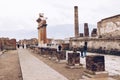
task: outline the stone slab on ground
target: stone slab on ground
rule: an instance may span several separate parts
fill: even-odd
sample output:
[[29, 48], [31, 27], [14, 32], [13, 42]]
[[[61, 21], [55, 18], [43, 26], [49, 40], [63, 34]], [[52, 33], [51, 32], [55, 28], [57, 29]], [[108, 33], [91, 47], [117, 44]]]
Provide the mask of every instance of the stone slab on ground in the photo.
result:
[[34, 56], [30, 54], [29, 53], [26, 49], [18, 49], [18, 51], [20, 62], [22, 72], [23, 78], [23, 80], [68, 80], [68, 79], [53, 69], [47, 65], [43, 62], [38, 59]]

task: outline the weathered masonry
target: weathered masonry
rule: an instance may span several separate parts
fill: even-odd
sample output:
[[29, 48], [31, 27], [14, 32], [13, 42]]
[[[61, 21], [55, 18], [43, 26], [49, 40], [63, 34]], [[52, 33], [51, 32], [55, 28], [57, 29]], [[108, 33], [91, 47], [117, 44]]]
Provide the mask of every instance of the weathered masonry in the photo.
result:
[[110, 38], [120, 38], [120, 14], [118, 15], [117, 15], [107, 18], [103, 19], [100, 21], [99, 21], [97, 25], [98, 25], [98, 35], [99, 37]]
[[16, 48], [16, 39], [3, 38], [0, 38], [0, 51], [5, 50], [15, 50]]
[[45, 44], [46, 42], [47, 44], [47, 39], [46, 28], [47, 24], [46, 23], [46, 19], [43, 14], [44, 13], [40, 13], [39, 16], [40, 17], [36, 20], [38, 23], [38, 45], [40, 46]]
[[95, 28], [92, 32], [92, 33], [91, 37], [87, 37], [83, 36], [85, 37], [80, 37], [78, 38], [74, 37], [70, 38], [70, 43], [71, 47], [74, 45], [76, 45], [78, 48], [85, 45], [84, 44], [86, 41], [88, 45], [87, 44], [88, 48], [88, 51], [93, 52], [111, 54], [120, 55], [119, 52], [120, 54], [120, 15], [115, 15], [117, 16], [113, 16], [108, 18], [102, 19], [102, 20], [98, 22], [97, 27], [97, 31]]

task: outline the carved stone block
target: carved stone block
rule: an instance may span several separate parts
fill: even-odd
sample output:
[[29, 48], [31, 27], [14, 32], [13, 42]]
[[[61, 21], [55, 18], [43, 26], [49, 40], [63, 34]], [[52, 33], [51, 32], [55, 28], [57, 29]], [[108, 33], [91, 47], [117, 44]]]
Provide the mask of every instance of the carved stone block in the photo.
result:
[[86, 69], [92, 71], [97, 72], [101, 71], [105, 71], [105, 63], [104, 56], [94, 55], [90, 55], [92, 56], [86, 56]]
[[80, 64], [80, 54], [78, 53], [68, 53], [68, 65], [70, 66], [74, 66], [76, 64]]
[[66, 52], [64, 51], [63, 50], [60, 54], [60, 60], [65, 60], [66, 58]]

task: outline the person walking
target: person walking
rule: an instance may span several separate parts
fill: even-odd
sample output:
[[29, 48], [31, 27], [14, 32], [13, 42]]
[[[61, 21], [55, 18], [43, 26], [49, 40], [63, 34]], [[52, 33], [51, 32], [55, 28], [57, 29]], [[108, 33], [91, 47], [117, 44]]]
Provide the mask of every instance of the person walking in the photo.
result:
[[86, 57], [87, 49], [87, 45], [84, 45], [83, 49], [84, 55], [84, 57]]
[[83, 52], [84, 50], [82, 45], [80, 49], [81, 55], [81, 57], [84, 58]]
[[58, 45], [58, 51], [59, 53], [62, 49], [62, 46], [60, 45]]
[[17, 48], [21, 47], [19, 46], [21, 45], [17, 44]]
[[62, 50], [62, 46], [60, 45], [58, 45], [58, 63], [60, 60], [60, 55]]
[[23, 50], [24, 48], [24, 44], [22, 44]]

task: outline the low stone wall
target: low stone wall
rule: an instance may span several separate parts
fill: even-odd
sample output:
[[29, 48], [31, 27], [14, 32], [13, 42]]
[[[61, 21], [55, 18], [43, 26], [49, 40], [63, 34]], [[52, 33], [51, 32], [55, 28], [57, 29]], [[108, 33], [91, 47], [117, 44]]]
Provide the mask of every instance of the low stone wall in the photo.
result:
[[0, 50], [15, 50], [16, 48], [16, 39], [2, 39], [1, 37], [0, 42]]
[[120, 55], [120, 39], [104, 39], [90, 38], [80, 38], [74, 39], [74, 38], [70, 40], [70, 47], [73, 47], [75, 45], [79, 48], [85, 45], [84, 44], [86, 41], [87, 43], [89, 53], [90, 52], [100, 53], [109, 54]]

